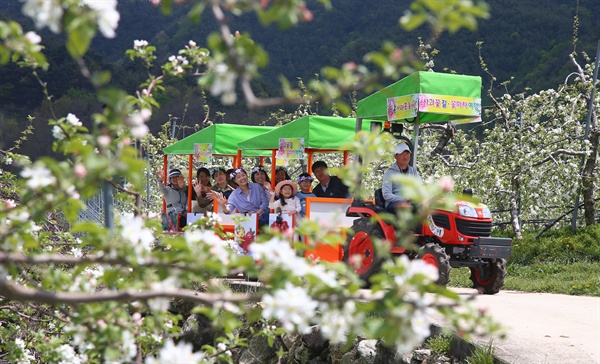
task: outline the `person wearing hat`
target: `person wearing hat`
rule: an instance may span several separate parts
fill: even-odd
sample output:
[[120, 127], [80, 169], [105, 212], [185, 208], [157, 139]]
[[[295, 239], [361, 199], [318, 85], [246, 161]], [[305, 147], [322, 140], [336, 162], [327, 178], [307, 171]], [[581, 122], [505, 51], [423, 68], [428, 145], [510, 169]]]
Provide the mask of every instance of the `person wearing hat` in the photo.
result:
[[402, 195], [402, 186], [396, 182], [392, 181], [392, 176], [401, 174], [414, 176], [420, 180], [421, 180], [419, 173], [414, 167], [409, 165], [411, 158], [411, 152], [409, 147], [406, 143], [401, 143], [396, 146], [394, 156], [396, 162], [391, 165], [384, 174], [383, 181], [382, 192], [385, 203], [386, 210], [392, 213], [395, 213], [397, 208], [411, 207], [410, 201]]
[[[302, 208], [300, 200], [296, 195], [297, 193], [297, 186], [292, 180], [283, 180], [276, 185], [274, 191], [270, 191], [270, 199], [269, 208], [274, 209], [277, 214], [279, 212], [294, 215], [300, 213]], [[276, 201], [275, 199], [276, 194], [280, 198]]]
[[313, 190], [313, 193], [318, 197], [342, 198], [346, 198], [350, 197], [348, 192], [349, 188], [343, 183], [339, 177], [330, 175], [328, 171], [328, 165], [323, 161], [316, 161], [312, 166], [312, 170], [319, 183]]
[[302, 173], [297, 179], [298, 184], [300, 191], [298, 191], [296, 195], [300, 200], [302, 208], [300, 214], [304, 218], [306, 210], [306, 197], [318, 197], [313, 193], [311, 191], [312, 183], [315, 179], [309, 175], [311, 174], [306, 173]]
[[181, 170], [177, 168], [174, 168], [169, 171], [168, 179], [169, 177], [169, 183], [165, 186], [163, 183], [164, 172], [161, 170], [157, 171], [159, 186], [162, 194], [166, 202], [167, 214], [171, 215], [176, 214], [180, 214], [179, 224], [180, 228], [186, 225], [187, 199], [187, 187]]

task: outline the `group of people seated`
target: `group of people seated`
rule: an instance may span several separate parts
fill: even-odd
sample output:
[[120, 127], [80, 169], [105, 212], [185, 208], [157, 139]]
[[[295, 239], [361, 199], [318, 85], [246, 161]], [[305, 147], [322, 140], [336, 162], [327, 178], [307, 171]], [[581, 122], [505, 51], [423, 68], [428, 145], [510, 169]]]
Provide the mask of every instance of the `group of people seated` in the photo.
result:
[[[249, 180], [247, 171], [243, 168], [226, 170], [221, 167], [213, 168], [212, 175], [209, 169], [202, 167], [197, 170], [196, 181], [193, 182], [192, 199], [196, 201], [198, 209], [193, 212], [212, 211], [215, 202], [220, 205], [224, 213], [229, 214], [235, 212], [258, 215], [259, 226], [268, 225], [270, 210], [294, 215], [305, 216], [306, 197], [349, 198], [349, 188], [337, 177], [329, 174], [327, 164], [323, 161], [318, 161], [312, 164], [312, 170], [318, 182], [317, 186], [312, 186], [314, 179], [309, 173], [302, 173], [293, 182], [284, 167], [279, 166], [276, 170], [275, 188], [273, 189], [267, 172], [262, 165], [251, 168]], [[418, 171], [410, 165], [411, 151], [407, 144], [401, 143], [396, 146], [394, 156], [395, 161], [386, 171], [383, 178], [382, 192], [386, 210], [393, 213], [402, 208], [411, 208], [411, 202], [402, 195], [402, 186], [394, 180], [393, 176], [400, 174], [410, 175], [420, 179]], [[180, 227], [185, 226], [184, 216], [187, 211], [187, 188], [181, 169], [170, 169], [167, 186], [162, 183], [163, 171], [158, 171], [158, 177], [162, 193], [167, 204], [167, 215], [180, 215]]]
[[[221, 167], [213, 168], [212, 175], [209, 169], [202, 167], [197, 170], [196, 179], [193, 183], [192, 198], [197, 204], [197, 208], [194, 212], [212, 211], [215, 202], [220, 205], [224, 213], [228, 214], [235, 212], [258, 215], [259, 226], [269, 225], [269, 210], [301, 216], [305, 216], [306, 197], [314, 197], [349, 198], [348, 187], [337, 177], [329, 174], [327, 164], [323, 161], [318, 161], [312, 164], [312, 170], [319, 183], [312, 189], [314, 179], [309, 173], [302, 173], [293, 182], [284, 167], [279, 166], [276, 170], [275, 188], [273, 190], [267, 171], [261, 166], [257, 166], [251, 169], [249, 178], [247, 171], [242, 167], [228, 171]], [[167, 215], [177, 215], [179, 219], [179, 227], [185, 226], [184, 216], [187, 211], [187, 195], [188, 189], [183, 175], [180, 169], [174, 168], [169, 171], [167, 186], [163, 184], [164, 171], [158, 171], [157, 174], [161, 190], [167, 205]]]

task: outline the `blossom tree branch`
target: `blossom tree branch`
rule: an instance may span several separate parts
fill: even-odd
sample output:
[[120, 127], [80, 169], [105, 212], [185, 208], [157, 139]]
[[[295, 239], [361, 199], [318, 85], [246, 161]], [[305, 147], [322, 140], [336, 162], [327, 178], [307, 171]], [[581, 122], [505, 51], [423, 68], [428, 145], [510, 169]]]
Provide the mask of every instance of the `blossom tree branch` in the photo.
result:
[[234, 303], [249, 302], [257, 302], [261, 296], [251, 294], [242, 294], [226, 293], [220, 294], [199, 292], [194, 290], [178, 289], [171, 289], [144, 291], [129, 290], [121, 291], [103, 291], [92, 293], [80, 293], [52, 292], [44, 290], [37, 290], [16, 284], [3, 278], [0, 278], [0, 290], [2, 296], [7, 299], [18, 301], [37, 302], [47, 304], [79, 304], [95, 302], [122, 301], [142, 301], [159, 298], [171, 298], [187, 300], [212, 306], [219, 302], [230, 302]]

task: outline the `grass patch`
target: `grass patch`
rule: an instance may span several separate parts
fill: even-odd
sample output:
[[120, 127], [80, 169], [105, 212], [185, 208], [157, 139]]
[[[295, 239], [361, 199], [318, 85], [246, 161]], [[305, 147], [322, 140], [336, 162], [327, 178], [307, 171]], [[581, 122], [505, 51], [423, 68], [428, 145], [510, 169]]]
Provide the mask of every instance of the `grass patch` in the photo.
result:
[[[535, 239], [536, 232], [525, 232], [523, 239], [514, 240], [512, 256], [508, 259], [507, 266], [508, 275], [505, 279], [505, 290], [576, 295], [600, 296], [600, 223], [579, 230], [574, 234], [567, 228], [548, 232], [539, 239]], [[472, 287], [472, 283], [469, 278], [471, 271], [467, 268], [457, 268], [451, 270], [449, 286], [458, 287]], [[496, 236], [503, 234], [492, 234]]]
[[491, 343], [483, 347], [476, 347], [472, 354], [465, 359], [468, 364], [495, 364], [495, 347]]
[[429, 348], [434, 355], [439, 356], [443, 355], [449, 357], [451, 356], [452, 335], [446, 334], [439, 334], [428, 339], [425, 344], [426, 347]]

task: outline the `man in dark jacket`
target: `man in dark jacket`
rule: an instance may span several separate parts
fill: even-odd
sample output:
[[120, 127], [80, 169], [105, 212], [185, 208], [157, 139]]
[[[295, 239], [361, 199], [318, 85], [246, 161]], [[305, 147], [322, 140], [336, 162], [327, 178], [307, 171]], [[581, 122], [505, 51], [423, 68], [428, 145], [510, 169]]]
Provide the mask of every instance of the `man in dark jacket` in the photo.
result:
[[328, 165], [323, 161], [316, 161], [312, 166], [312, 171], [319, 182], [319, 184], [311, 191], [318, 197], [343, 198], [349, 198], [348, 187], [336, 176], [331, 176], [328, 172]]

